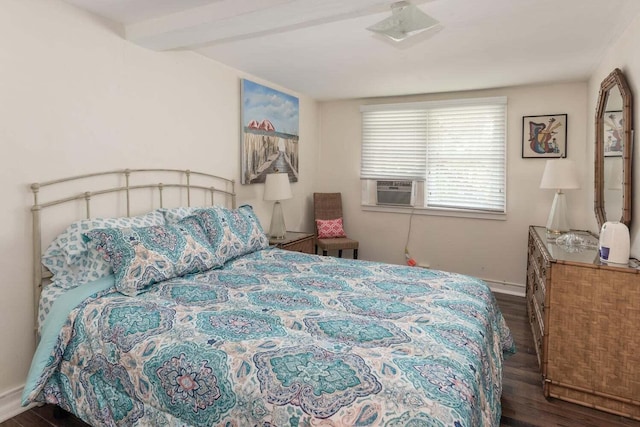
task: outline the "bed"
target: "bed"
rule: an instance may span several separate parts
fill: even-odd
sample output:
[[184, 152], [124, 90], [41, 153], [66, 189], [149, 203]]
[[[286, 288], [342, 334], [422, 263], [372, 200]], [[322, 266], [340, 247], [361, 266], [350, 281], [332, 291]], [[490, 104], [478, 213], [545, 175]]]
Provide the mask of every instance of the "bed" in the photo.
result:
[[[175, 189], [187, 195], [187, 206], [192, 204], [190, 192], [197, 189], [211, 195], [210, 205], [214, 205], [214, 193], [224, 196], [226, 206], [170, 208], [162, 207], [117, 223], [97, 221], [97, 227], [69, 227], [52, 242], [79, 242], [69, 238], [69, 229], [81, 236], [90, 260], [77, 261], [71, 276], [82, 266], [91, 273], [78, 286], [48, 259], [48, 269], [41, 268], [41, 210], [51, 205], [34, 201], [35, 281], [38, 290], [53, 268], [53, 283], [37, 293], [40, 338], [24, 392], [23, 403], [43, 402], [55, 404], [95, 426], [499, 426], [503, 357], [516, 351], [511, 334], [488, 287], [481, 280], [460, 274], [372, 262], [324, 257], [272, 248], [250, 206], [236, 207], [232, 181], [223, 180], [223, 187], [189, 183], [191, 172], [182, 175]], [[133, 188], [162, 194], [167, 184], [130, 185], [128, 169], [125, 184], [112, 193], [126, 193], [127, 217]], [[94, 190], [71, 199], [86, 201], [99, 193]], [[97, 266], [106, 260], [112, 269]]]

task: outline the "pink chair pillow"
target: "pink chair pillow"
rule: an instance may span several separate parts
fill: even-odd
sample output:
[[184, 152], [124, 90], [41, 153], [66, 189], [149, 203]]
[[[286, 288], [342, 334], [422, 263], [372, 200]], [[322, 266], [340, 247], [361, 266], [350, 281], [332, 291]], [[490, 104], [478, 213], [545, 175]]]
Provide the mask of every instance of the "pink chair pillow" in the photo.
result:
[[317, 219], [316, 223], [318, 234], [318, 238], [323, 239], [330, 238], [347, 237], [343, 229], [343, 222], [342, 218], [337, 218], [335, 219], [325, 220], [321, 220]]

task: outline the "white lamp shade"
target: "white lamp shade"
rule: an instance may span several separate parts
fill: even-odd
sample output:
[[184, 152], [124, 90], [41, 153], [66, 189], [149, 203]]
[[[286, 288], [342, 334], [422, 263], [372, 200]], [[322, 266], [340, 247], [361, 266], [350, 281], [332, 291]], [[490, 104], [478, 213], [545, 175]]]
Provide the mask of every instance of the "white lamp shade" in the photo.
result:
[[547, 160], [540, 185], [540, 188], [545, 189], [576, 189], [580, 188], [576, 166], [574, 160], [562, 159], [555, 159], [551, 160]]
[[276, 201], [289, 199], [293, 197], [288, 175], [287, 173], [274, 173], [270, 174], [267, 174], [265, 183], [264, 200], [267, 201]]

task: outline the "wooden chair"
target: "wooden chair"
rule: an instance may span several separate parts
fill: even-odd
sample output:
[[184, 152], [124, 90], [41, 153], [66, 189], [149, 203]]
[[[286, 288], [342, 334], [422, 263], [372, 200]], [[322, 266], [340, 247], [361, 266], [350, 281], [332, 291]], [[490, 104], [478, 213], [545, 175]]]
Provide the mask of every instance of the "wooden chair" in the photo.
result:
[[[314, 219], [327, 220], [339, 218], [343, 218], [341, 198], [341, 193], [314, 193]], [[337, 238], [319, 239], [318, 234], [317, 227], [315, 227], [315, 240], [316, 244], [315, 248], [316, 254], [319, 246], [322, 250], [325, 257], [329, 250], [338, 250], [338, 256], [342, 258], [342, 251], [345, 249], [353, 249], [353, 259], [357, 259], [359, 242], [345, 237]]]

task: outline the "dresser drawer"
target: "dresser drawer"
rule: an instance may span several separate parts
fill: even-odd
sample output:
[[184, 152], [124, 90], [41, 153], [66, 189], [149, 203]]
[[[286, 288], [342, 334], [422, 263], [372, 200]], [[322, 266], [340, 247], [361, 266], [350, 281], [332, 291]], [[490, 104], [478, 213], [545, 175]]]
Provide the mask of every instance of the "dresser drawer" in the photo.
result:
[[531, 236], [529, 236], [529, 258], [533, 263], [536, 269], [536, 273], [541, 282], [545, 282], [546, 281], [550, 264], [543, 254], [543, 249], [540, 247], [538, 242]]
[[542, 370], [543, 346], [543, 338], [544, 336], [542, 323], [537, 309], [535, 300], [529, 300], [527, 310], [528, 308], [529, 319], [532, 330], [533, 336], [534, 346], [540, 369]]
[[543, 325], [544, 321], [545, 303], [546, 285], [546, 281], [543, 281], [538, 278], [534, 283], [534, 299], [536, 303], [539, 310], [540, 320]]
[[542, 321], [544, 320], [545, 302], [547, 288], [549, 268], [550, 265], [545, 258], [537, 241], [530, 235], [529, 240], [528, 266], [527, 271], [527, 282], [529, 286], [528, 290], [533, 296], [537, 302]]

